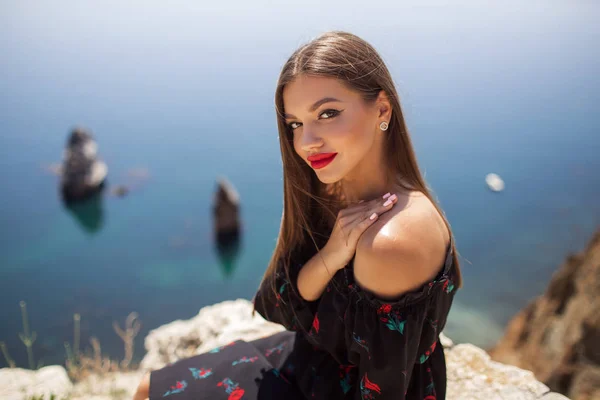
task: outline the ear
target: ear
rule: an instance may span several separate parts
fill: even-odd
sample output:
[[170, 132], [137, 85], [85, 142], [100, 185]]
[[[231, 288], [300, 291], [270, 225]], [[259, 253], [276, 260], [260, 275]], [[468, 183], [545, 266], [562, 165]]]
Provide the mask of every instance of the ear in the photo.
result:
[[388, 97], [384, 90], [381, 90], [376, 101], [376, 109], [378, 113], [377, 116], [378, 119], [385, 120], [389, 122], [391, 120], [392, 112], [392, 107]]

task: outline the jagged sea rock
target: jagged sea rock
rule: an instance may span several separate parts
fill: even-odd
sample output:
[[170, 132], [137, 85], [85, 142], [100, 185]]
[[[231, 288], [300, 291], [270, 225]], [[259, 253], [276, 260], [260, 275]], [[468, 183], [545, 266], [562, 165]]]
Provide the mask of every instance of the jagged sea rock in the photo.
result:
[[214, 230], [217, 243], [221, 245], [226, 245], [231, 241], [237, 241], [239, 236], [241, 225], [239, 212], [240, 206], [240, 198], [238, 193], [233, 184], [224, 177], [217, 178], [217, 188], [214, 196], [212, 205], [214, 222]]
[[82, 201], [101, 191], [105, 183], [108, 170], [106, 164], [97, 158], [97, 145], [91, 133], [82, 128], [74, 128], [70, 134], [64, 151], [63, 164], [61, 170], [61, 191], [63, 198], [66, 202]]

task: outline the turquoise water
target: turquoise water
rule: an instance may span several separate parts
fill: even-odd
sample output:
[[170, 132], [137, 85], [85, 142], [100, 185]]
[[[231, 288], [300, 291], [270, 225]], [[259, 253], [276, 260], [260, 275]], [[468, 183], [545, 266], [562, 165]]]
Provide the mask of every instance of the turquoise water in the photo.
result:
[[[97, 336], [106, 352], [115, 358], [123, 357], [122, 343], [111, 327], [114, 319], [122, 326], [128, 313], [136, 311], [143, 325], [136, 344], [136, 360], [143, 356], [143, 337], [152, 329], [174, 320], [192, 318], [202, 306], [228, 299], [252, 298], [276, 241], [282, 209], [282, 176], [273, 101], [275, 83], [282, 64], [296, 47], [329, 28], [348, 30], [370, 41], [381, 53], [396, 81], [421, 167], [452, 224], [461, 256], [465, 285], [458, 295], [445, 333], [457, 341], [492, 346], [510, 317], [544, 290], [554, 270], [569, 252], [580, 250], [600, 222], [599, 134], [600, 89], [599, 4], [591, 2], [517, 2], [487, 7], [468, 2], [434, 2], [416, 7], [386, 1], [368, 13], [356, 12], [365, 4], [344, 2], [283, 5], [247, 3], [206, 5], [104, 2], [100, 5], [24, 1], [0, 6], [0, 224], [0, 337], [19, 366], [27, 366], [26, 352], [17, 335], [22, 331], [19, 300], [27, 301], [31, 327], [38, 334], [33, 353], [46, 364], [63, 362], [65, 341], [73, 341], [72, 313], [81, 313], [82, 347], [88, 346], [90, 336]], [[93, 227], [59, 202], [56, 178], [45, 169], [59, 160], [68, 131], [75, 123], [91, 128], [97, 138], [101, 157], [109, 164], [109, 184], [135, 184], [127, 198], [103, 197]], [[240, 252], [232, 265], [222, 265], [212, 242], [210, 208], [217, 175], [226, 175], [240, 192], [244, 235]], [[498, 172], [506, 182], [506, 190], [498, 195], [487, 190], [483, 179], [488, 172]]]

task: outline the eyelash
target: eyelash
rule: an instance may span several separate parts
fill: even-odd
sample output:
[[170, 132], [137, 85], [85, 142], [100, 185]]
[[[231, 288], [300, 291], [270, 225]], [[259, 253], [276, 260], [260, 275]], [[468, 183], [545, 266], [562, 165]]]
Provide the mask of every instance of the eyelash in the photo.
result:
[[[328, 119], [332, 119], [338, 116], [338, 115], [342, 112], [334, 109], [326, 109], [328, 110], [324, 110], [320, 115], [327, 113], [331, 113], [331, 116], [324, 119], [330, 120]], [[293, 129], [292, 124], [296, 124], [298, 122], [293, 122], [287, 125], [290, 130], [293, 131], [298, 127], [294, 128]]]

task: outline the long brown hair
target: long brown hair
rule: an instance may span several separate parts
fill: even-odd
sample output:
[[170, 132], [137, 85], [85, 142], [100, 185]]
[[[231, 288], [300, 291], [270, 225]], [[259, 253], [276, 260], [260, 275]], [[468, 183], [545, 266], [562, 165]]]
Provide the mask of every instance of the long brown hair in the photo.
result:
[[[283, 67], [278, 80], [275, 97], [279, 137], [283, 166], [284, 205], [279, 234], [273, 254], [261, 282], [269, 281], [275, 293], [275, 272], [282, 265], [289, 278], [291, 260], [296, 264], [305, 262], [325, 244], [336, 220], [337, 212], [346, 205], [339, 184], [325, 185], [320, 182], [313, 171], [294, 150], [292, 133], [286, 124], [284, 116], [283, 89], [286, 85], [301, 75], [337, 78], [349, 88], [359, 93], [366, 104], [373, 104], [382, 90], [387, 94], [392, 110], [388, 130], [385, 135], [385, 155], [390, 173], [404, 190], [420, 191], [430, 199], [442, 217], [451, 235], [450, 225], [444, 213], [430, 192], [421, 174], [405, 122], [398, 96], [391, 76], [383, 61], [374, 48], [364, 40], [350, 33], [342, 31], [331, 31], [323, 34], [297, 49], [290, 57]], [[457, 287], [463, 286], [454, 239], [452, 243], [457, 276]]]

